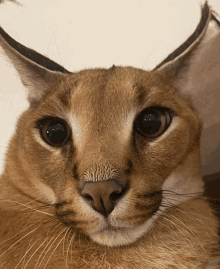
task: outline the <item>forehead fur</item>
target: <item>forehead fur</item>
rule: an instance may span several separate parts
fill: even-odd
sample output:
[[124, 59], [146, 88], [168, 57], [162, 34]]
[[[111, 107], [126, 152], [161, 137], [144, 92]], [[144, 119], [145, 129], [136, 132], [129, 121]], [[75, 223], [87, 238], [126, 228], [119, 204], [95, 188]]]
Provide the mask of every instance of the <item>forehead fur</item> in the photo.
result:
[[113, 67], [109, 69], [100, 69], [86, 70], [78, 73], [74, 77], [69, 79], [68, 83], [73, 84], [73, 90], [70, 97], [71, 101], [71, 107], [76, 110], [79, 114], [83, 113], [86, 103], [92, 105], [94, 109], [98, 108], [100, 112], [100, 110], [105, 110], [106, 106], [109, 108], [112, 107], [112, 111], [123, 105], [123, 108], [130, 107], [131, 104], [137, 106], [145, 99], [149, 90], [153, 84], [152, 75], [148, 72], [130, 67]]
[[[55, 110], [52, 108], [56, 105], [60, 110], [71, 111], [76, 115], [74, 116], [83, 115], [92, 105], [94, 112], [97, 108], [99, 111], [104, 111], [108, 110], [110, 115], [112, 113], [117, 113], [117, 109], [122, 109], [126, 112], [135, 107], [139, 110], [141, 110], [149, 106], [165, 106], [177, 109], [178, 104], [183, 97], [180, 98], [180, 94], [176, 89], [171, 86], [171, 82], [166, 80], [156, 72], [149, 72], [131, 67], [113, 67], [109, 69], [94, 69], [84, 70], [80, 72], [66, 75], [55, 88], [53, 84], [51, 89], [44, 97], [40, 106], [42, 110]], [[188, 104], [191, 103], [187, 100]]]

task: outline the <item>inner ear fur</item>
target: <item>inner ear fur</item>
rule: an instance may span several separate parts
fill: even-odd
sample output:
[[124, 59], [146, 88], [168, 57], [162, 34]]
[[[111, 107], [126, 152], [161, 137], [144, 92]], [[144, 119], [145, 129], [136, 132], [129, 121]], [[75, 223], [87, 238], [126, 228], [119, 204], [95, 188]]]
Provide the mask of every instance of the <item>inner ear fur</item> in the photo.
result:
[[42, 97], [49, 88], [49, 85], [53, 84], [57, 84], [64, 75], [70, 72], [58, 64], [46, 57], [40, 54], [35, 51], [24, 46], [16, 41], [11, 37], [0, 27], [0, 45], [4, 51], [6, 55], [10, 60], [17, 71], [24, 86], [29, 89], [28, 99], [31, 105], [35, 104], [40, 101]]
[[200, 21], [194, 33], [178, 48], [172, 53], [153, 70], [154, 72], [158, 72], [183, 93], [190, 97], [194, 106], [198, 112], [199, 116], [203, 121], [203, 130], [201, 140], [202, 172], [202, 176], [209, 174], [215, 173], [220, 171], [220, 141], [219, 137], [220, 131], [220, 111], [219, 107], [220, 103], [220, 33], [220, 23], [212, 11], [207, 2], [206, 1], [202, 8]]

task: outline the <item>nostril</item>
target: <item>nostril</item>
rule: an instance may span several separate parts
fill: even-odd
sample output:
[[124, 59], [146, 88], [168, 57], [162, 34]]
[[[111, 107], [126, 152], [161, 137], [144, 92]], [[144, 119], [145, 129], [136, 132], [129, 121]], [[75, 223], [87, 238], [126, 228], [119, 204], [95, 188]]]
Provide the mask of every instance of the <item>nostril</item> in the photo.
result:
[[114, 192], [110, 194], [110, 200], [113, 201], [117, 200], [118, 199], [122, 196], [123, 192], [121, 191], [114, 191]]
[[81, 195], [87, 200], [88, 201], [94, 202], [92, 201], [94, 201], [92, 196], [86, 193]]

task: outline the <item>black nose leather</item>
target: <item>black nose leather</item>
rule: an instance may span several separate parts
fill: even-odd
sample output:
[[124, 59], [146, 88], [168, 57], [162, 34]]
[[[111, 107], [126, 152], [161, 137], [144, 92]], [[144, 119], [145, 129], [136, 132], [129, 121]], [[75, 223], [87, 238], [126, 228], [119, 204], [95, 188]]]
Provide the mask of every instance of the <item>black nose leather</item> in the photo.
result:
[[83, 187], [81, 192], [82, 196], [86, 199], [95, 210], [105, 216], [109, 215], [113, 210], [115, 206], [118, 199], [122, 197], [125, 188], [122, 187], [117, 181], [113, 180], [105, 180], [107, 181], [95, 182], [86, 182]]

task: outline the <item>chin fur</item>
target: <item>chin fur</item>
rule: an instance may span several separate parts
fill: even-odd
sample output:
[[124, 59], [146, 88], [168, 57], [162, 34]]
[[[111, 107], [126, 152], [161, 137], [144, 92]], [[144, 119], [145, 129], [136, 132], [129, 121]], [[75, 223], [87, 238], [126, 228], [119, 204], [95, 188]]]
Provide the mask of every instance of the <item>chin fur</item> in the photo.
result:
[[141, 225], [136, 227], [119, 227], [115, 228], [114, 226], [110, 226], [105, 228], [100, 231], [93, 233], [90, 237], [92, 240], [99, 244], [112, 247], [120, 246], [129, 245], [135, 242], [136, 241], [149, 231], [152, 227], [155, 221], [158, 217], [159, 216], [155, 215], [149, 219]]

